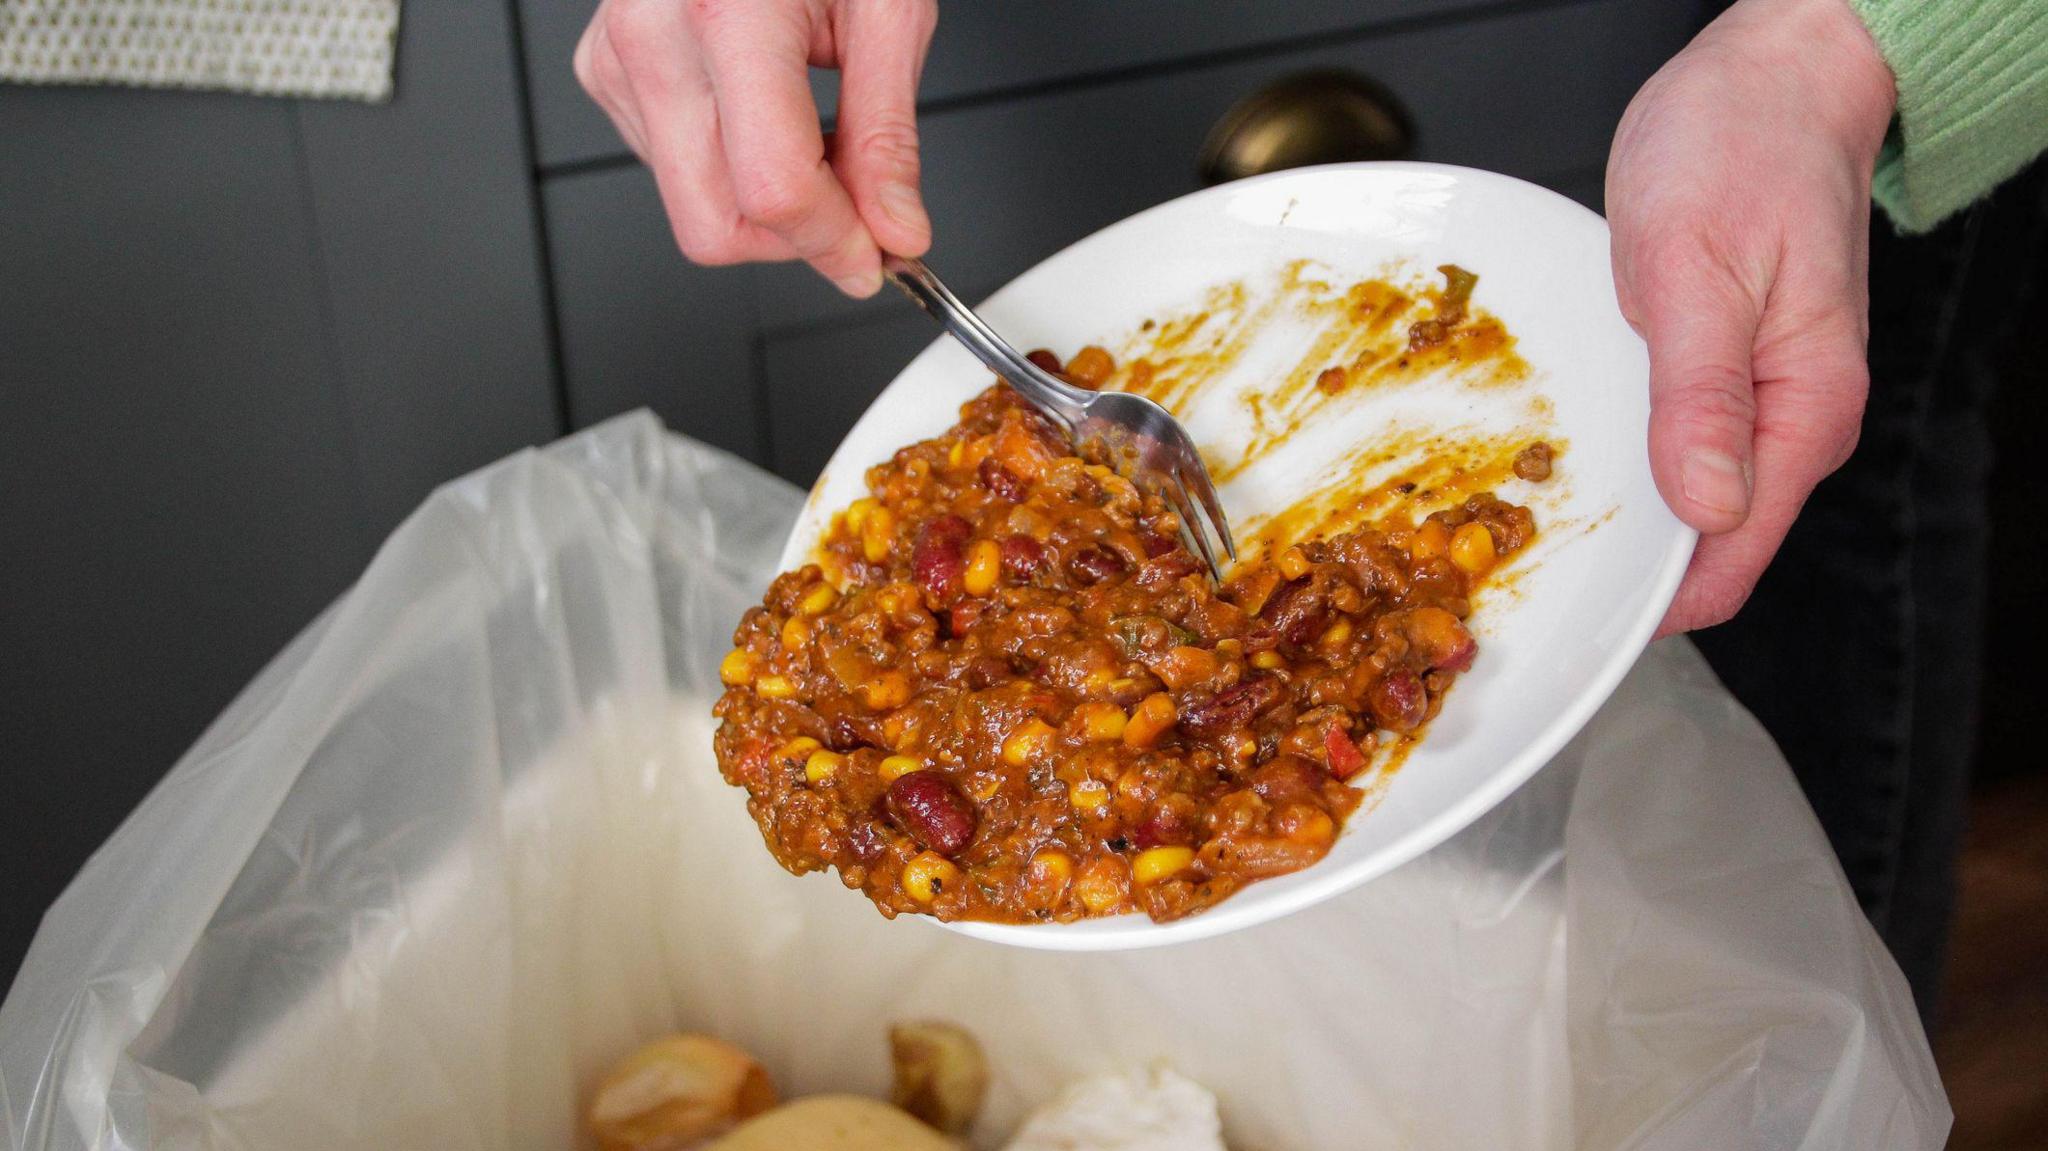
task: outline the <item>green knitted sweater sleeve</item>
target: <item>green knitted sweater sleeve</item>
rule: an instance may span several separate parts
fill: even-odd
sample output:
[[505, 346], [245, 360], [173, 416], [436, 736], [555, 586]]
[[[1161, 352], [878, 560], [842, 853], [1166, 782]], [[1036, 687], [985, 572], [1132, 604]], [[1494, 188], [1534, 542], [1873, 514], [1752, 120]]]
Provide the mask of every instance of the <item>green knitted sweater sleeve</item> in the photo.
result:
[[1982, 196], [2048, 148], [2048, 0], [1850, 0], [1895, 75], [1898, 92], [1897, 120], [1878, 162], [1873, 189], [1875, 199], [1903, 232], [1925, 231]]

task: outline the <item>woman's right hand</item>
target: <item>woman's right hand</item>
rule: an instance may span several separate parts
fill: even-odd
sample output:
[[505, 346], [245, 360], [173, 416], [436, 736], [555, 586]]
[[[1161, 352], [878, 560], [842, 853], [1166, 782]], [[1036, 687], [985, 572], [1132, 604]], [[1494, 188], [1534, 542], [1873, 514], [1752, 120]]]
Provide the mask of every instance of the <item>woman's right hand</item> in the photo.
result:
[[[705, 266], [801, 258], [850, 296], [866, 297], [880, 288], [882, 252], [915, 257], [929, 248], [932, 231], [920, 197], [915, 101], [919, 75], [936, 19], [936, 0], [603, 0], [574, 52], [575, 74], [656, 178], [677, 243], [686, 257]], [[807, 82], [809, 66], [836, 67], [842, 74], [836, 130], [828, 142]]]

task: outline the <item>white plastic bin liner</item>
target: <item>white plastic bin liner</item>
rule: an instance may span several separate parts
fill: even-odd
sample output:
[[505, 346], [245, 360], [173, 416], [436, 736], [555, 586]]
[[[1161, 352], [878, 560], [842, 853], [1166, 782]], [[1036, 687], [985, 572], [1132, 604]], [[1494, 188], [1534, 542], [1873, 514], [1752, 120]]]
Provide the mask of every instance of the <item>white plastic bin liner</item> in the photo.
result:
[[364, 577], [259, 677], [93, 859], [49, 914], [0, 1013], [0, 1115], [11, 1148], [559, 1150], [580, 1144], [578, 1107], [595, 1074], [638, 1042], [678, 1027], [712, 1031], [757, 1052], [786, 1093], [885, 1089], [884, 1026], [902, 1016], [949, 1016], [982, 1036], [996, 1075], [977, 1145], [995, 1147], [1026, 1110], [1078, 1075], [1163, 1060], [1219, 1092], [1232, 1145], [1251, 1151], [1516, 1148], [1937, 1148], [1950, 1117], [1904, 983], [1865, 922], [1783, 760], [1683, 641], [1655, 646], [1582, 736], [1514, 797], [1438, 850], [1347, 896], [1266, 927], [1164, 950], [1098, 955], [1036, 953], [974, 942], [911, 919], [888, 923], [830, 877], [789, 878], [776, 867], [709, 751], [716, 668], [739, 614], [761, 591], [801, 498], [794, 488], [637, 414], [501, 463], [441, 490], [390, 539]]

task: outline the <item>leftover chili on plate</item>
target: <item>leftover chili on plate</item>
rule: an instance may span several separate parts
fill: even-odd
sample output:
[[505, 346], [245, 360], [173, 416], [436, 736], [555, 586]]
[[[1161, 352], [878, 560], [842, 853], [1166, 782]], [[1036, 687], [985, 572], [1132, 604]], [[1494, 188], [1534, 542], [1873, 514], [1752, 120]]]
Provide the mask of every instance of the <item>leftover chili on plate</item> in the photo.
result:
[[[1242, 563], [1217, 587], [1179, 539], [1179, 522], [1163, 503], [1112, 471], [1074, 456], [1055, 428], [999, 383], [964, 405], [957, 427], [904, 449], [868, 473], [869, 494], [835, 517], [814, 564], [781, 575], [741, 622], [723, 665], [716, 752], [725, 780], [747, 790], [748, 808], [776, 859], [793, 874], [833, 867], [887, 916], [905, 912], [1012, 923], [1073, 920], [1140, 910], [1162, 922], [1206, 909], [1248, 882], [1300, 870], [1323, 857], [1364, 794], [1352, 784], [1381, 742], [1413, 737], [1478, 650], [1463, 622], [1475, 584], [1535, 534], [1530, 510], [1482, 493], [1424, 518], [1312, 540]], [[1114, 367], [1108, 353], [1088, 347], [1066, 365], [1039, 351], [1038, 362], [1094, 386]], [[1522, 479], [1547, 477], [1550, 453], [1536, 444], [1516, 464]]]

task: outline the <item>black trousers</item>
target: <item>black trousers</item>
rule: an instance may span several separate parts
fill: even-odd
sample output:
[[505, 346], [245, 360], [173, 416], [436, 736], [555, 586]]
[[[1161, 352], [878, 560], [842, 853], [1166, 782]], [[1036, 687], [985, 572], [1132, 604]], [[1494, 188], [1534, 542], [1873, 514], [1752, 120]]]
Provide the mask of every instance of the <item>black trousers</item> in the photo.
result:
[[1771, 730], [1805, 789], [1862, 904], [1910, 980], [1924, 1019], [1932, 1019], [1952, 912], [1955, 871], [1982, 698], [1992, 429], [1989, 416], [2001, 342], [2011, 338], [2048, 254], [2048, 182], [2039, 163], [1988, 201], [1925, 237], [1901, 237], [1880, 216], [1872, 234], [1871, 396], [1853, 459], [1817, 489], [1749, 604], [1730, 622], [1695, 638], [1728, 687]]

